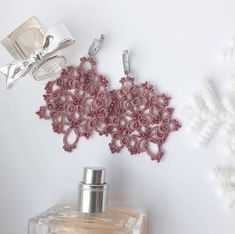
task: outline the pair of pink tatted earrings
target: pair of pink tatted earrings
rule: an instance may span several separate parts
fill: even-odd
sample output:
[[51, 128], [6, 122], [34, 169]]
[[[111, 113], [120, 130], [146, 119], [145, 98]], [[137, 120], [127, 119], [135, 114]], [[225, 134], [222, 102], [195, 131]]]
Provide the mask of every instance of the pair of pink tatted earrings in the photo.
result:
[[[41, 118], [51, 120], [54, 133], [63, 134], [64, 150], [70, 152], [75, 148], [81, 136], [88, 139], [95, 130], [101, 135], [111, 136], [111, 141], [109, 147], [112, 153], [117, 153], [126, 147], [131, 154], [138, 154], [142, 152], [146, 152], [152, 160], [160, 161], [164, 154], [162, 147], [167, 138], [172, 131], [177, 131], [181, 126], [177, 120], [173, 119], [172, 115], [174, 109], [168, 106], [170, 98], [164, 94], [159, 93], [154, 90], [153, 86], [146, 82], [139, 85], [135, 85], [134, 78], [129, 75], [130, 69], [128, 54], [127, 49], [123, 53], [123, 64], [125, 76], [120, 80], [121, 86], [119, 89], [109, 90], [108, 85], [108, 80], [103, 76], [96, 73], [96, 63], [95, 56], [102, 44], [105, 35], [101, 35], [100, 39], [95, 39], [92, 44], [88, 52], [89, 56], [80, 58], [80, 65], [76, 67], [68, 66], [56, 80], [48, 82], [45, 87], [46, 92], [43, 96], [45, 101], [45, 105], [41, 106], [37, 114]], [[152, 150], [152, 143], [156, 150]]]

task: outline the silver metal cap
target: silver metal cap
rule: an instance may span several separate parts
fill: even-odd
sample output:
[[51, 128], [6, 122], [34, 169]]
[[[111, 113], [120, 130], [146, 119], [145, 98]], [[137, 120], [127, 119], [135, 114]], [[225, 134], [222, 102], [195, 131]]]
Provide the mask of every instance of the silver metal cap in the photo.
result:
[[108, 187], [107, 183], [105, 182], [106, 170], [105, 168], [87, 167], [88, 168], [84, 168], [83, 181], [80, 183], [79, 188], [79, 202], [78, 206], [79, 210], [80, 211], [84, 213], [91, 213], [102, 212], [106, 211], [107, 207], [107, 203]]

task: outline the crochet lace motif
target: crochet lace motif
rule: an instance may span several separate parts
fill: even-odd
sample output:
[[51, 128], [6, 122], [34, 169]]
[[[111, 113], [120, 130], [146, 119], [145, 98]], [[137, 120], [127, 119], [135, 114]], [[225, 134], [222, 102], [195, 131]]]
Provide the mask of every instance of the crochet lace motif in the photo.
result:
[[[94, 131], [101, 135], [111, 136], [111, 140], [109, 146], [112, 153], [120, 152], [125, 146], [131, 154], [138, 154], [142, 152], [146, 152], [152, 160], [160, 161], [164, 153], [162, 146], [171, 132], [176, 131], [181, 127], [177, 120], [173, 119], [172, 114], [174, 109], [168, 106], [170, 98], [164, 94], [155, 92], [153, 86], [146, 82], [140, 85], [135, 85], [134, 78], [128, 76], [120, 80], [121, 88], [116, 90], [108, 91], [108, 80], [103, 76], [96, 73], [94, 58], [88, 58], [82, 57], [79, 67], [67, 67], [61, 74], [57, 80], [48, 82], [45, 87], [46, 93], [43, 97], [46, 103], [36, 112], [39, 117], [44, 119], [51, 120], [54, 132], [64, 135], [63, 140], [65, 151], [71, 152], [76, 146], [80, 137], [84, 137], [88, 139]], [[151, 144], [155, 145], [156, 150], [153, 153]]]

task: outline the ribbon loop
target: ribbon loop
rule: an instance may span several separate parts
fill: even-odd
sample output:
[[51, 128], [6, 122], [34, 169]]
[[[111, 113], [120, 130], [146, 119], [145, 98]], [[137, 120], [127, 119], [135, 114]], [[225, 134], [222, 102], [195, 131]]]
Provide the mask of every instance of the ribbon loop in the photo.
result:
[[40, 49], [36, 51], [26, 59], [12, 62], [0, 68], [0, 72], [6, 77], [6, 85], [8, 89], [12, 87], [16, 82], [19, 79], [31, 72], [34, 75], [41, 65], [51, 61], [53, 59], [59, 57], [56, 53], [61, 50], [72, 45], [75, 41], [67, 29], [64, 25], [60, 23], [53, 26], [48, 29], [45, 35], [42, 45]]

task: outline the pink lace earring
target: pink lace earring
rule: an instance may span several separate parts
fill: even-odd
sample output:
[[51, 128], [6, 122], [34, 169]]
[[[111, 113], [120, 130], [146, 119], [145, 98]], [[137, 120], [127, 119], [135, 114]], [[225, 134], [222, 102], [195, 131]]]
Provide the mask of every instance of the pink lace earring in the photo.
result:
[[110, 103], [110, 100], [107, 88], [108, 84], [108, 80], [104, 76], [100, 75], [96, 72], [96, 63], [95, 56], [101, 47], [105, 35], [101, 35], [100, 39], [95, 39], [92, 44], [88, 52], [89, 56], [80, 58], [80, 65], [76, 67], [70, 66], [63, 70], [59, 78], [53, 81], [48, 82], [45, 87], [46, 92], [43, 96], [45, 101], [45, 105], [41, 106], [39, 110], [36, 113], [40, 118], [53, 121], [52, 122], [53, 131], [59, 134], [63, 134], [63, 147], [65, 151], [71, 152], [76, 146], [81, 136], [82, 137], [89, 138], [94, 130], [95, 131], [102, 134], [104, 126], [106, 125], [106, 120], [108, 117], [108, 107]]
[[[157, 160], [158, 163], [162, 158], [164, 154], [163, 149], [163, 145], [171, 132], [178, 130], [181, 126], [177, 120], [173, 119], [173, 108], [169, 107], [169, 103], [170, 97], [169, 97], [162, 93], [155, 91], [153, 86], [146, 82], [139, 85], [135, 84], [134, 78], [130, 76], [130, 65], [127, 49], [123, 53], [123, 64], [125, 76], [120, 81], [122, 87], [116, 90], [112, 90], [109, 94], [112, 100], [109, 109], [110, 113], [105, 131], [103, 133], [107, 135], [110, 134], [112, 139], [109, 145], [111, 152], [114, 153], [120, 152], [125, 146], [131, 154], [138, 154], [142, 152], [146, 152], [152, 160]], [[154, 149], [152, 151], [152, 144]]]

